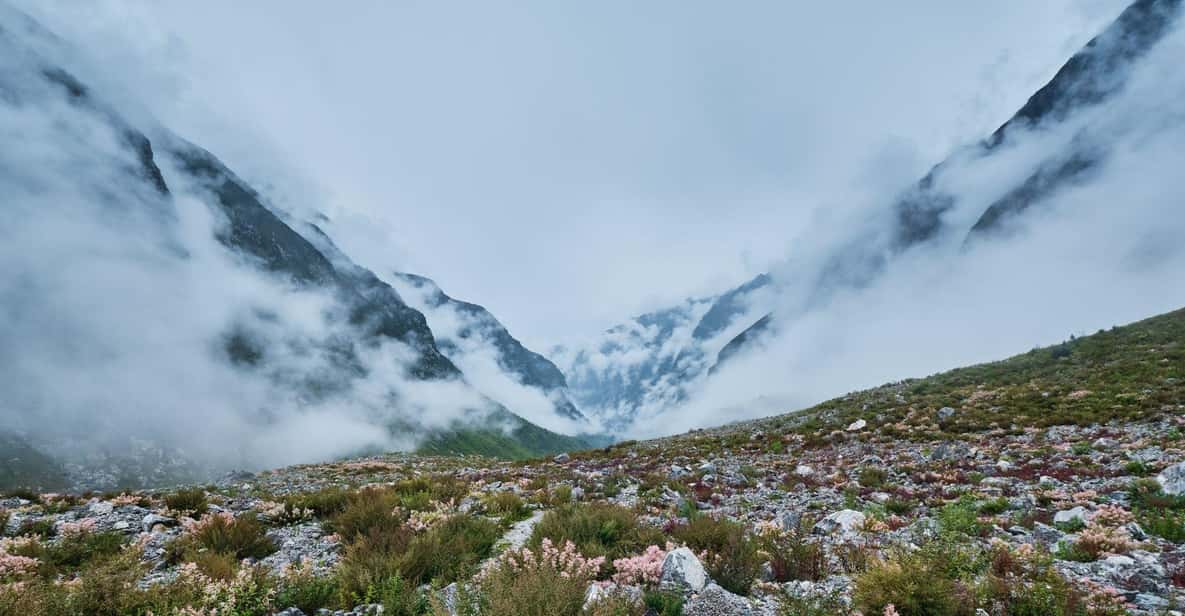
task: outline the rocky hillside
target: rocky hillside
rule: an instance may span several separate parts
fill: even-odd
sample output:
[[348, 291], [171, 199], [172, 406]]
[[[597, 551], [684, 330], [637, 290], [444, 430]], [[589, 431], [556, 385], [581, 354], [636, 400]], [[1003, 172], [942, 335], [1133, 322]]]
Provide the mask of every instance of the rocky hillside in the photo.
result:
[[662, 614], [898, 615], [1029, 614], [1060, 615], [1179, 614], [1185, 586], [1185, 320], [1185, 309], [995, 362], [857, 392], [804, 411], [747, 423], [517, 463], [486, 458], [392, 455], [231, 475], [214, 485], [167, 491], [69, 495], [14, 492], [0, 502], [6, 537], [0, 543], [0, 613], [55, 614], [66, 604], [79, 613], [174, 613], [184, 607], [221, 613], [297, 615], [336, 609], [352, 614]]

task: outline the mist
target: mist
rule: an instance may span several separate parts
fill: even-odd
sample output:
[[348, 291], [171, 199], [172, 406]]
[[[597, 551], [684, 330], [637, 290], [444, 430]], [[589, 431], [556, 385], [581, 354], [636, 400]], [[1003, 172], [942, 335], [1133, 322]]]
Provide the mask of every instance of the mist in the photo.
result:
[[[69, 78], [45, 76], [70, 57], [59, 41], [13, 12], [6, 12], [0, 45], [0, 194], [4, 194], [5, 214], [0, 223], [0, 390], [6, 392], [0, 410], [0, 430], [16, 432], [68, 459], [124, 450], [131, 439], [152, 441], [173, 450], [175, 455], [215, 469], [271, 466], [324, 459], [367, 450], [397, 450], [415, 447], [417, 434], [494, 410], [496, 406], [461, 379], [421, 380], [408, 374], [420, 352], [393, 338], [355, 347], [351, 363], [341, 361], [341, 341], [358, 335], [336, 293], [267, 273], [254, 261], [217, 240], [228, 223], [207, 186], [183, 171], [168, 149], [177, 139], [161, 127], [137, 116], [156, 147], [154, 159], [167, 192], [153, 183], [129, 124], [91, 90], [79, 95]], [[265, 356], [256, 363], [236, 361], [226, 349], [235, 335], [247, 337]], [[395, 425], [415, 427], [419, 432], [394, 429]]]
[[[837, 225], [833, 216], [792, 243], [791, 255], [773, 270], [778, 297], [758, 309], [773, 306], [776, 329], [757, 346], [723, 364], [713, 376], [695, 387], [688, 402], [672, 408], [643, 408], [636, 429], [639, 434], [660, 434], [800, 409], [854, 390], [997, 359], [1185, 306], [1185, 190], [1175, 176], [1185, 162], [1185, 113], [1180, 106], [1185, 87], [1178, 60], [1185, 55], [1185, 30], [1178, 25], [1147, 56], [1118, 95], [1101, 105], [1081, 111], [1061, 123], [1012, 130], [1007, 148], [987, 159], [957, 154], [939, 176], [940, 189], [954, 196], [957, 207], [945, 215], [946, 232], [937, 239], [891, 257], [885, 271], [864, 286], [823, 279], [816, 287], [819, 272], [838, 255], [861, 250], [886, 254], [892, 216], [884, 197], [850, 207]], [[967, 239], [969, 229], [988, 206], [1069, 143], [1102, 144], [1109, 149], [1100, 168], [1009, 221], [1002, 232]]]

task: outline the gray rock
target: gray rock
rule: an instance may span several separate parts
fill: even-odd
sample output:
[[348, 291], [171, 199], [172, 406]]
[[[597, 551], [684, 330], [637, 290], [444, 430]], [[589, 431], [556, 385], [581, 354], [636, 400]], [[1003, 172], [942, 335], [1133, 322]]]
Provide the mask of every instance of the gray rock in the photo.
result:
[[1156, 476], [1156, 480], [1160, 485], [1165, 493], [1171, 495], [1176, 495], [1185, 494], [1185, 462], [1172, 465], [1166, 468]]
[[684, 546], [669, 552], [664, 560], [661, 571], [660, 586], [666, 589], [682, 591], [699, 592], [703, 590], [708, 581], [706, 572], [702, 564], [693, 552]]
[[850, 432], [854, 432], [862, 430], [867, 427], [867, 422], [863, 419], [859, 419], [849, 424], [846, 430]]
[[746, 599], [730, 592], [712, 582], [702, 592], [692, 597], [684, 607], [684, 615], [689, 616], [747, 616], [753, 614], [752, 608]]
[[951, 407], [942, 407], [937, 411], [936, 415], [940, 421], [944, 421], [951, 418], [956, 414], [956, 410]]
[[624, 596], [636, 601], [640, 601], [642, 597], [642, 589], [635, 586], [619, 585], [615, 583], [602, 584], [593, 582], [586, 590], [583, 611], [589, 611], [598, 603], [615, 597]]
[[554, 463], [563, 464], [569, 462], [571, 458], [568, 453], [564, 452], [557, 455], [553, 459]]
[[174, 527], [178, 525], [178, 521], [173, 518], [153, 513], [149, 513], [143, 517], [141, 524], [143, 532], [151, 532], [159, 526], [164, 527]]
[[857, 534], [866, 522], [866, 517], [862, 512], [846, 509], [830, 514], [815, 524], [812, 530], [815, 534], [827, 535], [837, 533], [847, 537]]
[[1071, 509], [1059, 511], [1055, 513], [1053, 520], [1054, 524], [1068, 524], [1077, 520], [1085, 524], [1087, 520], [1087, 512], [1082, 506], [1077, 506]]

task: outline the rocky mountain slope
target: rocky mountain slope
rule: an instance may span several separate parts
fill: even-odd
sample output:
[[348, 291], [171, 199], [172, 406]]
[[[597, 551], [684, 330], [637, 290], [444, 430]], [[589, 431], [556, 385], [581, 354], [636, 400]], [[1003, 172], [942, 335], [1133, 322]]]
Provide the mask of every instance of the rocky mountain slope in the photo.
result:
[[797, 413], [516, 464], [488, 458], [390, 455], [229, 476], [214, 486], [184, 490], [72, 496], [16, 492], [4, 500], [0, 607], [40, 615], [66, 603], [99, 613], [144, 610], [167, 613], [185, 606], [247, 614], [310, 614], [339, 608], [351, 614], [588, 614], [960, 615], [965, 614], [1121, 615], [1179, 614], [1185, 585], [1185, 309], [999, 361], [856, 392]]
[[[346, 256], [315, 225], [291, 219], [211, 153], [179, 137], [144, 114], [99, 93], [76, 71], [86, 69], [71, 47], [16, 10], [0, 6], [0, 110], [7, 147], [0, 182], [10, 203], [0, 237], [5, 243], [6, 274], [0, 281], [0, 304], [5, 311], [0, 370], [7, 395], [0, 413], [4, 459], [26, 462], [66, 456], [88, 468], [125, 465], [130, 439], [167, 444], [173, 456], [192, 454], [191, 473], [229, 464], [257, 464], [268, 456], [298, 455], [290, 442], [265, 455], [260, 441], [289, 428], [345, 436], [335, 451], [303, 454], [309, 459], [380, 448], [409, 447], [426, 438], [434, 451], [533, 454], [581, 445], [581, 441], [538, 428], [482, 394], [441, 350], [423, 314], [407, 304], [392, 286]], [[143, 473], [114, 471], [109, 481], [93, 476], [70, 479], [105, 487]]]

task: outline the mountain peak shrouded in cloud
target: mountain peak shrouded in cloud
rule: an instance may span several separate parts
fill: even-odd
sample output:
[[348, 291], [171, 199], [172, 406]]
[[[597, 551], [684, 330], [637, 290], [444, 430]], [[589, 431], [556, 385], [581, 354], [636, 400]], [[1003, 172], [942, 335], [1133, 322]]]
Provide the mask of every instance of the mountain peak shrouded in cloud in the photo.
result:
[[176, 473], [313, 460], [373, 449], [409, 449], [424, 441], [448, 450], [450, 432], [483, 430], [516, 446], [515, 452], [537, 453], [572, 443], [530, 425], [473, 388], [440, 348], [422, 313], [407, 305], [392, 286], [352, 261], [309, 225], [297, 224], [270, 208], [261, 195], [209, 152], [150, 122], [128, 120], [79, 76], [54, 61], [55, 40], [7, 9], [0, 27], [0, 128], [7, 145], [0, 154], [0, 184], [6, 197], [0, 294], [5, 324], [0, 330], [0, 388], [7, 393], [0, 422], [6, 442], [35, 450], [78, 472], [68, 481], [109, 487], [168, 480], [136, 465], [150, 456], [127, 453], [138, 450], [161, 452], [159, 465]]
[[548, 359], [526, 348], [484, 307], [455, 299], [445, 294], [436, 283], [426, 277], [405, 273], [394, 273], [390, 280], [402, 297], [426, 317], [443, 353], [459, 366], [477, 389], [539, 425], [568, 433], [589, 431], [592, 427], [570, 398], [565, 375]]
[[[591, 362], [601, 380], [591, 391], [630, 391], [613, 398], [580, 400], [588, 411], [606, 405], [627, 430], [666, 432], [665, 425], [708, 425], [741, 415], [756, 416], [838, 393], [857, 376], [845, 367], [872, 362], [884, 379], [903, 374], [885, 357], [884, 339], [891, 339], [896, 352], [911, 352], [896, 335], [928, 340], [949, 320], [967, 319], [1005, 339], [1021, 338], [1039, 324], [1063, 334], [1066, 328], [1094, 325], [1124, 304], [1120, 320], [1149, 312], [1131, 309], [1155, 297], [1155, 310], [1172, 309], [1171, 292], [1148, 293], [1182, 255], [1164, 244], [1166, 235], [1157, 225], [1180, 226], [1180, 216], [1166, 213], [1181, 191], [1167, 186], [1137, 198], [1141, 182], [1164, 183], [1163, 160], [1185, 148], [1177, 132], [1156, 134], [1162, 129], [1181, 130], [1179, 115], [1172, 108], [1182, 79], [1171, 69], [1174, 55], [1181, 52], [1180, 0], [1138, 0], [1068, 60], [1014, 115], [984, 140], [959, 149], [893, 201], [869, 204], [847, 234], [829, 228], [820, 234], [837, 239], [814, 250], [795, 252], [772, 272], [770, 292], [760, 304], [767, 312], [726, 319], [736, 312], [713, 307], [705, 321], [740, 327], [706, 355], [696, 337], [680, 340], [661, 327], [647, 340], [645, 318], [633, 321], [632, 347], [619, 339], [578, 353], [571, 368], [577, 393]], [[1047, 307], [1025, 316], [980, 314], [987, 305], [953, 308], [929, 322], [919, 317], [935, 307], [969, 300], [945, 296], [973, 275], [982, 278], [982, 287], [966, 298], [998, 290], [998, 301], [1011, 302], [1035, 293]], [[1088, 296], [1103, 292], [1116, 276], [1139, 290], [1128, 304], [1111, 299], [1098, 304], [1062, 306], [1068, 297], [1049, 298], [1060, 283]], [[1029, 276], [1007, 277], [1019, 258], [1031, 269], [1061, 277], [1039, 288]], [[1114, 216], [1122, 216], [1132, 244], [1096, 237]], [[964, 340], [962, 349], [946, 349], [962, 362], [985, 357], [972, 349], [990, 345]], [[1091, 272], [1068, 255], [1085, 249], [1107, 266]], [[898, 328], [895, 335], [881, 330], [860, 342], [855, 333], [867, 328]], [[820, 318], [839, 304], [850, 322]], [[1108, 190], [1120, 191], [1108, 208], [1095, 205]], [[642, 348], [661, 348], [665, 361], [655, 362]], [[867, 357], [846, 365], [846, 353], [863, 354]], [[685, 314], [677, 307], [657, 314]]]

